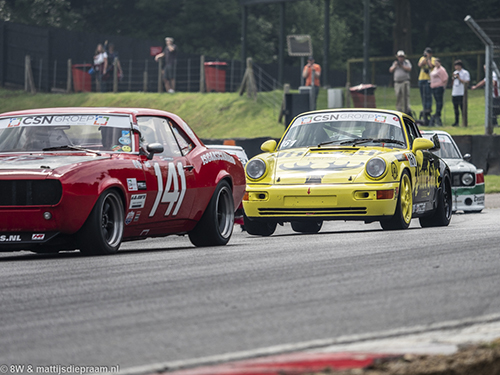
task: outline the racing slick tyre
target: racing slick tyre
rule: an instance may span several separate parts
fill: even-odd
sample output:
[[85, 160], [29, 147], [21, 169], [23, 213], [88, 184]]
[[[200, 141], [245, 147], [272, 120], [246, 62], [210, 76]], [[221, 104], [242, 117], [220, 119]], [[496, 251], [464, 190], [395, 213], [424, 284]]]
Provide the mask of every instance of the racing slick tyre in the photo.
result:
[[451, 182], [450, 178], [447, 173], [442, 180], [442, 187], [439, 192], [439, 198], [438, 204], [436, 209], [431, 216], [427, 216], [419, 218], [419, 220], [421, 227], [429, 227], [444, 226], [448, 226], [451, 220], [452, 212], [452, 197]]
[[276, 228], [277, 224], [276, 222], [268, 222], [260, 221], [257, 219], [251, 220], [244, 214], [244, 223], [245, 229], [249, 234], [254, 235], [267, 236], [271, 236], [274, 232]]
[[413, 196], [411, 183], [409, 175], [406, 169], [402, 174], [400, 182], [399, 193], [395, 214], [389, 219], [381, 220], [380, 223], [381, 227], [385, 230], [390, 230], [407, 229], [409, 226], [412, 218], [413, 204]]
[[235, 213], [232, 191], [231, 187], [227, 181], [221, 181], [217, 186], [213, 195], [202, 217], [193, 230], [189, 234], [189, 238], [192, 244], [199, 247], [208, 246], [215, 246], [226, 245], [231, 237], [233, 231], [234, 221], [234, 211]]
[[77, 235], [78, 247], [81, 253], [88, 255], [104, 255], [116, 253], [121, 244], [124, 230], [124, 212], [123, 203], [118, 192], [112, 189], [104, 192], [98, 199], [89, 216]]
[[323, 222], [322, 221], [314, 222], [306, 222], [292, 221], [291, 224], [292, 229], [296, 232], [303, 233], [308, 233], [312, 234], [317, 233], [321, 230]]

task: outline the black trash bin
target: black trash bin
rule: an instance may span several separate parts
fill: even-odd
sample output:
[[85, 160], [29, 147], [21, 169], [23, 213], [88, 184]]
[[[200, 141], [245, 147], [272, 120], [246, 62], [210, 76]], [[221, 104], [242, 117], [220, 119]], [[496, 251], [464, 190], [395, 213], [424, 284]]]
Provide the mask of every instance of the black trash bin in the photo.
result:
[[375, 97], [374, 93], [377, 85], [367, 84], [360, 84], [360, 85], [349, 88], [353, 101], [354, 107], [361, 108], [376, 108]]
[[310, 110], [310, 97], [309, 93], [296, 94], [292, 93], [286, 93], [285, 96], [285, 126], [287, 127], [293, 119], [295, 117], [301, 113], [306, 112]]

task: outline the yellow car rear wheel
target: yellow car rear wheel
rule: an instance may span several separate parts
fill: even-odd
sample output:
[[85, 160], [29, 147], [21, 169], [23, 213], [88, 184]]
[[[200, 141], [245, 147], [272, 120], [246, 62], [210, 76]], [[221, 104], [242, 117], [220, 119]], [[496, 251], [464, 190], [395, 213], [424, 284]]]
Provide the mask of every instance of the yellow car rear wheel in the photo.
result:
[[407, 171], [403, 171], [400, 182], [399, 195], [396, 210], [394, 215], [390, 219], [382, 220], [380, 223], [384, 230], [388, 230], [407, 229], [409, 226], [412, 218], [413, 206], [413, 196], [411, 183], [409, 175]]

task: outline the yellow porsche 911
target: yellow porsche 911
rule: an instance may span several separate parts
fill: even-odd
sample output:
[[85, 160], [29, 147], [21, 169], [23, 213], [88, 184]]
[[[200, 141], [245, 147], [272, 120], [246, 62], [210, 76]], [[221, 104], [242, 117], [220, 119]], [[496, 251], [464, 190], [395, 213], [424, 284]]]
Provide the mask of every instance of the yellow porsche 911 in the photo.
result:
[[265, 152], [251, 159], [245, 166], [247, 185], [243, 203], [245, 228], [249, 234], [267, 236], [273, 234], [278, 223], [291, 222], [293, 231], [305, 233], [317, 233], [325, 220], [361, 220], [367, 223], [379, 221], [383, 229], [407, 229], [412, 218], [419, 218], [421, 227], [446, 226], [450, 223], [452, 212], [451, 173], [445, 162], [428, 150], [434, 149], [434, 142], [422, 137], [414, 120], [405, 114], [394, 111], [375, 109], [336, 109], [303, 113], [293, 120], [278, 143], [274, 140], [266, 141], [260, 148]]

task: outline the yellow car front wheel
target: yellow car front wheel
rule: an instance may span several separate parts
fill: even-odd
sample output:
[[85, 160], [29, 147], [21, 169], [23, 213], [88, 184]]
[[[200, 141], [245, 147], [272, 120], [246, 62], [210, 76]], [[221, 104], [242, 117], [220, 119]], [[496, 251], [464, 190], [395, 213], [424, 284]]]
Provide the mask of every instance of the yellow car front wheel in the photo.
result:
[[411, 183], [409, 175], [407, 171], [403, 171], [400, 182], [399, 195], [395, 213], [390, 219], [380, 221], [381, 226], [384, 230], [388, 230], [407, 229], [410, 224], [412, 216], [413, 204], [413, 196]]

